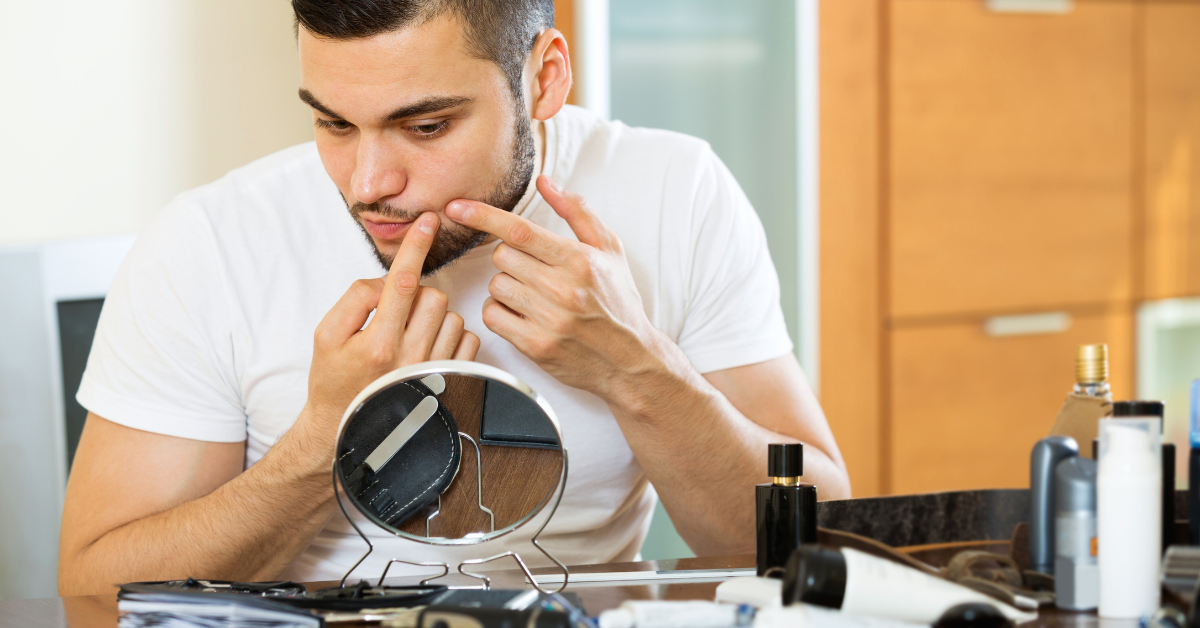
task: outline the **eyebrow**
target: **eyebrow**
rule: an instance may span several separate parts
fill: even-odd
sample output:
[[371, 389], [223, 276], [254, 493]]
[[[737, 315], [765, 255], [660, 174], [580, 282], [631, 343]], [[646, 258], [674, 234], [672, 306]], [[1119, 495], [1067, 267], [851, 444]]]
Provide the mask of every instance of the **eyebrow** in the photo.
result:
[[[441, 96], [431, 96], [412, 104], [397, 109], [384, 118], [385, 123], [434, 113], [462, 105], [471, 102], [473, 98], [463, 97]], [[300, 99], [314, 109], [330, 117], [340, 120], [344, 118], [323, 104], [307, 89], [299, 88], [298, 95]]]

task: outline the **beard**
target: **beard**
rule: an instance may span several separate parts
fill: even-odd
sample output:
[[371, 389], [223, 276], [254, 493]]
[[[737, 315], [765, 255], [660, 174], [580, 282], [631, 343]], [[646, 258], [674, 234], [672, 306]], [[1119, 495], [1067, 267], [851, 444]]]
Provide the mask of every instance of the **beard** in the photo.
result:
[[[513, 211], [528, 188], [533, 173], [536, 154], [529, 118], [523, 114], [524, 108], [518, 102], [513, 152], [505, 171], [493, 187], [492, 191], [483, 198], [470, 198], [509, 212]], [[488, 237], [487, 233], [456, 223], [440, 226], [423, 264], [422, 276], [429, 276], [462, 256], [483, 242]], [[394, 260], [394, 255], [385, 254], [376, 244], [362, 223], [360, 215], [367, 210], [398, 221], [412, 221], [429, 209], [409, 210], [393, 207], [380, 203], [356, 203], [352, 206], [347, 202], [349, 212], [362, 231], [385, 272], [389, 270]]]

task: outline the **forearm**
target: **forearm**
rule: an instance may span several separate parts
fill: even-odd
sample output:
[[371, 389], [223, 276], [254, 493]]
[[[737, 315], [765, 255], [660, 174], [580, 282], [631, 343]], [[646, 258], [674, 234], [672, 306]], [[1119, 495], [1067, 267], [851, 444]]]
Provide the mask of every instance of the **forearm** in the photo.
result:
[[209, 494], [115, 528], [63, 558], [58, 578], [61, 595], [91, 594], [110, 591], [114, 584], [133, 581], [179, 579], [190, 577], [247, 581], [276, 579], [326, 524], [335, 507], [330, 478], [332, 456], [314, 456], [304, 444], [305, 434], [293, 428], [259, 462]]
[[[643, 371], [608, 402], [630, 445], [683, 538], [699, 555], [753, 552], [755, 533], [753, 485], [769, 481], [766, 472], [766, 455], [768, 443], [807, 440], [788, 433], [774, 431], [744, 416], [726, 397], [694, 369], [678, 347], [660, 335], [656, 349], [661, 367]], [[849, 497], [849, 489], [844, 469], [835, 451], [824, 451], [818, 443], [806, 442], [803, 481], [818, 485], [822, 499]]]

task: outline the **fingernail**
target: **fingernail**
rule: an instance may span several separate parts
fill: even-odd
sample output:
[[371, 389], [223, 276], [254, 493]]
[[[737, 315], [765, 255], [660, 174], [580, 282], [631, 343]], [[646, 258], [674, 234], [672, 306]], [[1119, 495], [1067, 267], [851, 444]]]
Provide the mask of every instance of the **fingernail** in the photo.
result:
[[418, 222], [418, 229], [427, 234], [431, 234], [434, 232], [434, 228], [436, 224], [437, 218], [431, 211], [422, 216]]
[[473, 211], [469, 204], [464, 202], [454, 201], [447, 206], [447, 214], [453, 219], [461, 221], [466, 221], [470, 219]]
[[558, 183], [552, 177], [546, 176], [548, 182], [551, 189], [558, 193], [562, 194], [562, 189]]

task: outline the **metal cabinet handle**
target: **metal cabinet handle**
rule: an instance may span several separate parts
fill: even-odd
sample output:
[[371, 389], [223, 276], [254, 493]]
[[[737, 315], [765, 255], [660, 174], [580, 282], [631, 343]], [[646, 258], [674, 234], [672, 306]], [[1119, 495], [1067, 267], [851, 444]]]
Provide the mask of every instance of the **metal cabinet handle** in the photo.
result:
[[986, 7], [993, 12], [1008, 13], [1066, 14], [1073, 10], [1073, 0], [985, 0]]
[[993, 317], [984, 320], [984, 331], [989, 336], [998, 337], [1060, 333], [1068, 330], [1072, 324], [1072, 317], [1066, 312], [1048, 312], [1031, 314]]

